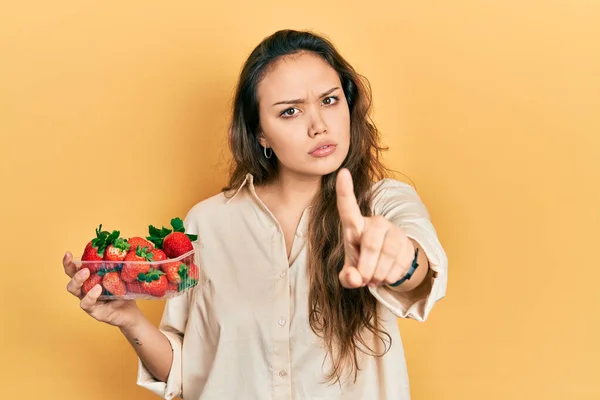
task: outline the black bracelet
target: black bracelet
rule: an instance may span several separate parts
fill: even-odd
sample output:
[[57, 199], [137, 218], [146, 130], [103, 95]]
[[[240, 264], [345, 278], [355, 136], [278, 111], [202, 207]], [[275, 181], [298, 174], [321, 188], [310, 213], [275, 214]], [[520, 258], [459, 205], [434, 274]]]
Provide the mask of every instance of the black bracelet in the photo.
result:
[[396, 282], [388, 286], [396, 287], [403, 283], [405, 281], [410, 279], [419, 265], [417, 261], [418, 259], [418, 255], [419, 249], [417, 246], [415, 250], [415, 255], [410, 268], [406, 275]]

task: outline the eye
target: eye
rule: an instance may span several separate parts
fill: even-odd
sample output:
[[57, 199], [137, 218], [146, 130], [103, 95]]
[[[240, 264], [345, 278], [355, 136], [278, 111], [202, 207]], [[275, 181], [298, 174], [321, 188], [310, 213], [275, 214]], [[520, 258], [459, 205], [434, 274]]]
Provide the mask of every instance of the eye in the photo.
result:
[[297, 114], [297, 110], [294, 108], [289, 108], [285, 110], [280, 114], [280, 116], [285, 117], [291, 117]]
[[336, 103], [339, 99], [337, 96], [330, 96], [323, 99], [323, 104], [326, 105], [331, 105]]

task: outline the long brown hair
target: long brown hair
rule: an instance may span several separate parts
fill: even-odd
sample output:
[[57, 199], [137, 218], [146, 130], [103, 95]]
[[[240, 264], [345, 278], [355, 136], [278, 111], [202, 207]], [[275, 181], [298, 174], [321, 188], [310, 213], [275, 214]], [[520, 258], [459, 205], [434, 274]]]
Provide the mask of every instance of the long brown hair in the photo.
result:
[[[232, 117], [229, 134], [229, 145], [233, 156], [228, 186], [223, 189], [226, 193], [240, 186], [249, 172], [253, 175], [255, 184], [260, 185], [272, 181], [277, 175], [277, 157], [267, 158], [263, 156], [263, 149], [258, 140], [259, 110], [257, 87], [270, 65], [281, 57], [303, 51], [311, 52], [320, 56], [338, 73], [350, 112], [351, 127], [349, 153], [340, 168], [345, 167], [351, 172], [358, 204], [364, 216], [371, 216], [371, 187], [374, 182], [388, 176], [388, 171], [380, 160], [380, 154], [385, 148], [379, 146], [380, 135], [370, 117], [371, 95], [369, 83], [340, 55], [328, 39], [307, 31], [281, 30], [266, 38], [253, 50], [242, 69], [234, 98]], [[345, 366], [349, 365], [353, 368], [355, 381], [359, 370], [358, 351], [376, 355], [365, 338], [365, 329], [382, 341], [387, 352], [386, 340], [391, 346], [391, 336], [378, 327], [377, 302], [366, 288], [346, 289], [341, 286], [338, 275], [344, 263], [344, 251], [341, 224], [336, 204], [336, 171], [322, 177], [320, 190], [313, 200], [308, 227], [309, 265], [310, 284], [309, 297], [309, 322], [312, 330], [324, 339], [324, 343], [332, 362], [332, 370], [327, 376], [327, 380], [338, 382]]]

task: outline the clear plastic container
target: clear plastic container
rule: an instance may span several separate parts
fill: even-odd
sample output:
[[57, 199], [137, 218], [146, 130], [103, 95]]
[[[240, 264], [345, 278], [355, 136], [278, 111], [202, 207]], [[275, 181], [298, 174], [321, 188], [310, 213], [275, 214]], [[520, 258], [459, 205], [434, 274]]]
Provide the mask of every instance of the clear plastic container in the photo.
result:
[[195, 249], [190, 251], [176, 258], [157, 261], [89, 261], [73, 260], [78, 270], [85, 268], [90, 269], [90, 275], [83, 286], [84, 294], [96, 284], [100, 284], [104, 290], [98, 299], [103, 300], [125, 299], [132, 300], [164, 300], [176, 297], [188, 291], [196, 286], [199, 280], [199, 271], [195, 261]]

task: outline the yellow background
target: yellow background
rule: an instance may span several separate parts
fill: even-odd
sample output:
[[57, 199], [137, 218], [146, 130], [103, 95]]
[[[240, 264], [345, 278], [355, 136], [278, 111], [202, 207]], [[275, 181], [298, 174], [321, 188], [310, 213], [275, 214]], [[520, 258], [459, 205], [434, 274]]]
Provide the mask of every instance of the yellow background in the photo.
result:
[[[96, 322], [79, 309], [77, 300], [67, 293], [60, 259], [66, 249], [79, 254], [99, 223], [126, 236], [146, 233], [148, 224], [168, 224], [172, 216], [183, 216], [193, 204], [217, 192], [225, 180], [225, 132], [233, 86], [244, 58], [263, 37], [280, 28], [309, 28], [328, 35], [356, 68], [370, 79], [374, 93], [375, 119], [391, 149], [386, 157], [390, 166], [412, 178], [428, 207], [451, 262], [447, 297], [438, 304], [425, 324], [401, 320], [414, 399], [474, 400], [517, 399], [599, 399], [600, 305], [598, 246], [600, 222], [600, 7], [597, 1], [328, 1], [277, 2], [263, 1], [107, 1], [15, 1], [0, 10], [1, 258], [0, 375], [3, 399], [152, 399], [157, 397], [136, 386], [136, 357], [118, 330]], [[140, 305], [157, 324], [164, 304], [145, 302]]]

